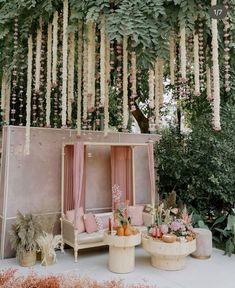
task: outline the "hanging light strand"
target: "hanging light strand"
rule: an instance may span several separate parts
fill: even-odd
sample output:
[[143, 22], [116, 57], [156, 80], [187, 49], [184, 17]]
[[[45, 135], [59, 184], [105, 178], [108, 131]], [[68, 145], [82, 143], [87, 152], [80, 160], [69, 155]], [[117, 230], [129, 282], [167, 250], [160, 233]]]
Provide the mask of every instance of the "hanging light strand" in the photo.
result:
[[47, 82], [46, 101], [46, 126], [49, 127], [50, 127], [50, 123], [51, 105], [51, 97], [52, 79], [52, 24], [50, 24], [52, 23], [48, 24], [47, 47]]
[[128, 52], [127, 48], [128, 40], [128, 36], [124, 36], [123, 39], [123, 126], [124, 130], [127, 129], [129, 115], [128, 114], [129, 109], [128, 108]]

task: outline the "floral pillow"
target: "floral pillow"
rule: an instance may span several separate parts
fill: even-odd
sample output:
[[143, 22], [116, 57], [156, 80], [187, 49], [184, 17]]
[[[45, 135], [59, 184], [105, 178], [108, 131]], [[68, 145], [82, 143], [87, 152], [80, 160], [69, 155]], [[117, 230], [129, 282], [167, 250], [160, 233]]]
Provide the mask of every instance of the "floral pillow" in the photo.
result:
[[109, 218], [111, 217], [112, 213], [110, 212], [108, 213], [104, 213], [94, 214], [95, 218], [98, 228], [99, 232], [101, 230], [107, 229], [108, 228]]

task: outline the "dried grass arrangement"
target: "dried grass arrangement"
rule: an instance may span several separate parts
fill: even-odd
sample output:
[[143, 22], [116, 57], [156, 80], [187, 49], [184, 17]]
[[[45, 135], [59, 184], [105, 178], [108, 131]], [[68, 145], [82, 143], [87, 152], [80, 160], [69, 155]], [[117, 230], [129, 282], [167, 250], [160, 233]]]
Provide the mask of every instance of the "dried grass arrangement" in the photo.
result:
[[35, 288], [33, 287], [41, 288], [157, 288], [157, 285], [137, 284], [126, 284], [121, 280], [111, 280], [100, 282], [92, 279], [86, 278], [81, 278], [73, 274], [61, 275], [56, 276], [52, 275], [46, 276], [40, 276], [35, 273], [32, 273], [27, 276], [19, 275], [16, 274], [16, 270], [10, 269], [4, 271], [0, 271], [0, 288]]
[[36, 252], [38, 248], [38, 244], [37, 244], [36, 240], [42, 232], [42, 230], [39, 218], [31, 214], [31, 213], [23, 215], [22, 213], [18, 211], [15, 223], [11, 226], [10, 235], [10, 240], [12, 248], [16, 250], [16, 256], [22, 266], [31, 266], [35, 264], [36, 260]]
[[56, 262], [56, 256], [55, 249], [59, 249], [62, 244], [62, 236], [60, 235], [53, 236], [53, 234], [45, 232], [43, 232], [36, 240], [37, 243], [42, 254], [42, 262], [41, 264], [45, 266], [53, 264]]

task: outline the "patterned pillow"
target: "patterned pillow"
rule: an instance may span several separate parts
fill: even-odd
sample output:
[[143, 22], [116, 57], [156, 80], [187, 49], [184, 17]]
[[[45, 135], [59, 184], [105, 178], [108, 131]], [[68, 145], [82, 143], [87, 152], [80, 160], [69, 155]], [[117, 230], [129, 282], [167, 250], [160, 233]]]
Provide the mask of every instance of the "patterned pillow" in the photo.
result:
[[144, 224], [143, 219], [143, 212], [144, 206], [140, 205], [142, 206], [129, 206], [128, 209], [128, 215], [130, 216], [131, 220], [131, 224], [135, 226], [142, 226]]
[[112, 215], [112, 213], [110, 212], [106, 213], [104, 213], [94, 214], [98, 228], [98, 230], [100, 230], [107, 229], [108, 227], [109, 219]]

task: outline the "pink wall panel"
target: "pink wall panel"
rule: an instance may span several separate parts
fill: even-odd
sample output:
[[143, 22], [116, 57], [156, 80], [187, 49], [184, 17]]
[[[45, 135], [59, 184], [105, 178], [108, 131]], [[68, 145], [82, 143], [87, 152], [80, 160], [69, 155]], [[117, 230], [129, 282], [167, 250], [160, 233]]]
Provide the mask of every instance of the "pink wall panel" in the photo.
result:
[[[10, 126], [4, 127], [3, 148], [3, 166], [1, 172], [2, 178], [0, 188], [0, 215], [5, 208], [6, 210], [6, 226], [0, 225], [4, 229], [5, 235], [3, 240], [4, 232], [0, 235], [5, 257], [11, 256], [12, 252], [9, 245], [8, 232], [11, 224], [18, 210], [24, 213], [32, 212], [36, 214], [59, 213], [61, 209], [61, 166], [62, 144], [76, 141], [76, 130], [66, 129], [31, 128], [31, 136], [30, 155], [24, 155], [25, 135], [25, 127], [16, 127]], [[110, 159], [109, 146], [94, 146], [87, 149], [91, 156], [87, 158], [88, 163], [87, 174], [87, 208], [98, 208], [109, 207], [111, 203]], [[132, 143], [146, 142], [150, 138], [158, 141], [158, 136], [146, 134], [139, 135], [116, 133], [109, 133], [107, 137], [104, 137], [103, 132], [83, 132], [81, 138], [82, 141], [99, 142], [109, 142]], [[140, 148], [136, 147], [135, 157], [139, 160], [136, 161], [136, 193], [137, 203], [149, 202], [148, 198], [142, 195], [149, 192], [147, 176], [147, 154]], [[5, 207], [3, 207], [3, 200], [5, 196], [7, 200]], [[9, 163], [7, 160], [7, 150], [9, 150]], [[5, 177], [5, 171], [9, 172], [8, 177]]]

